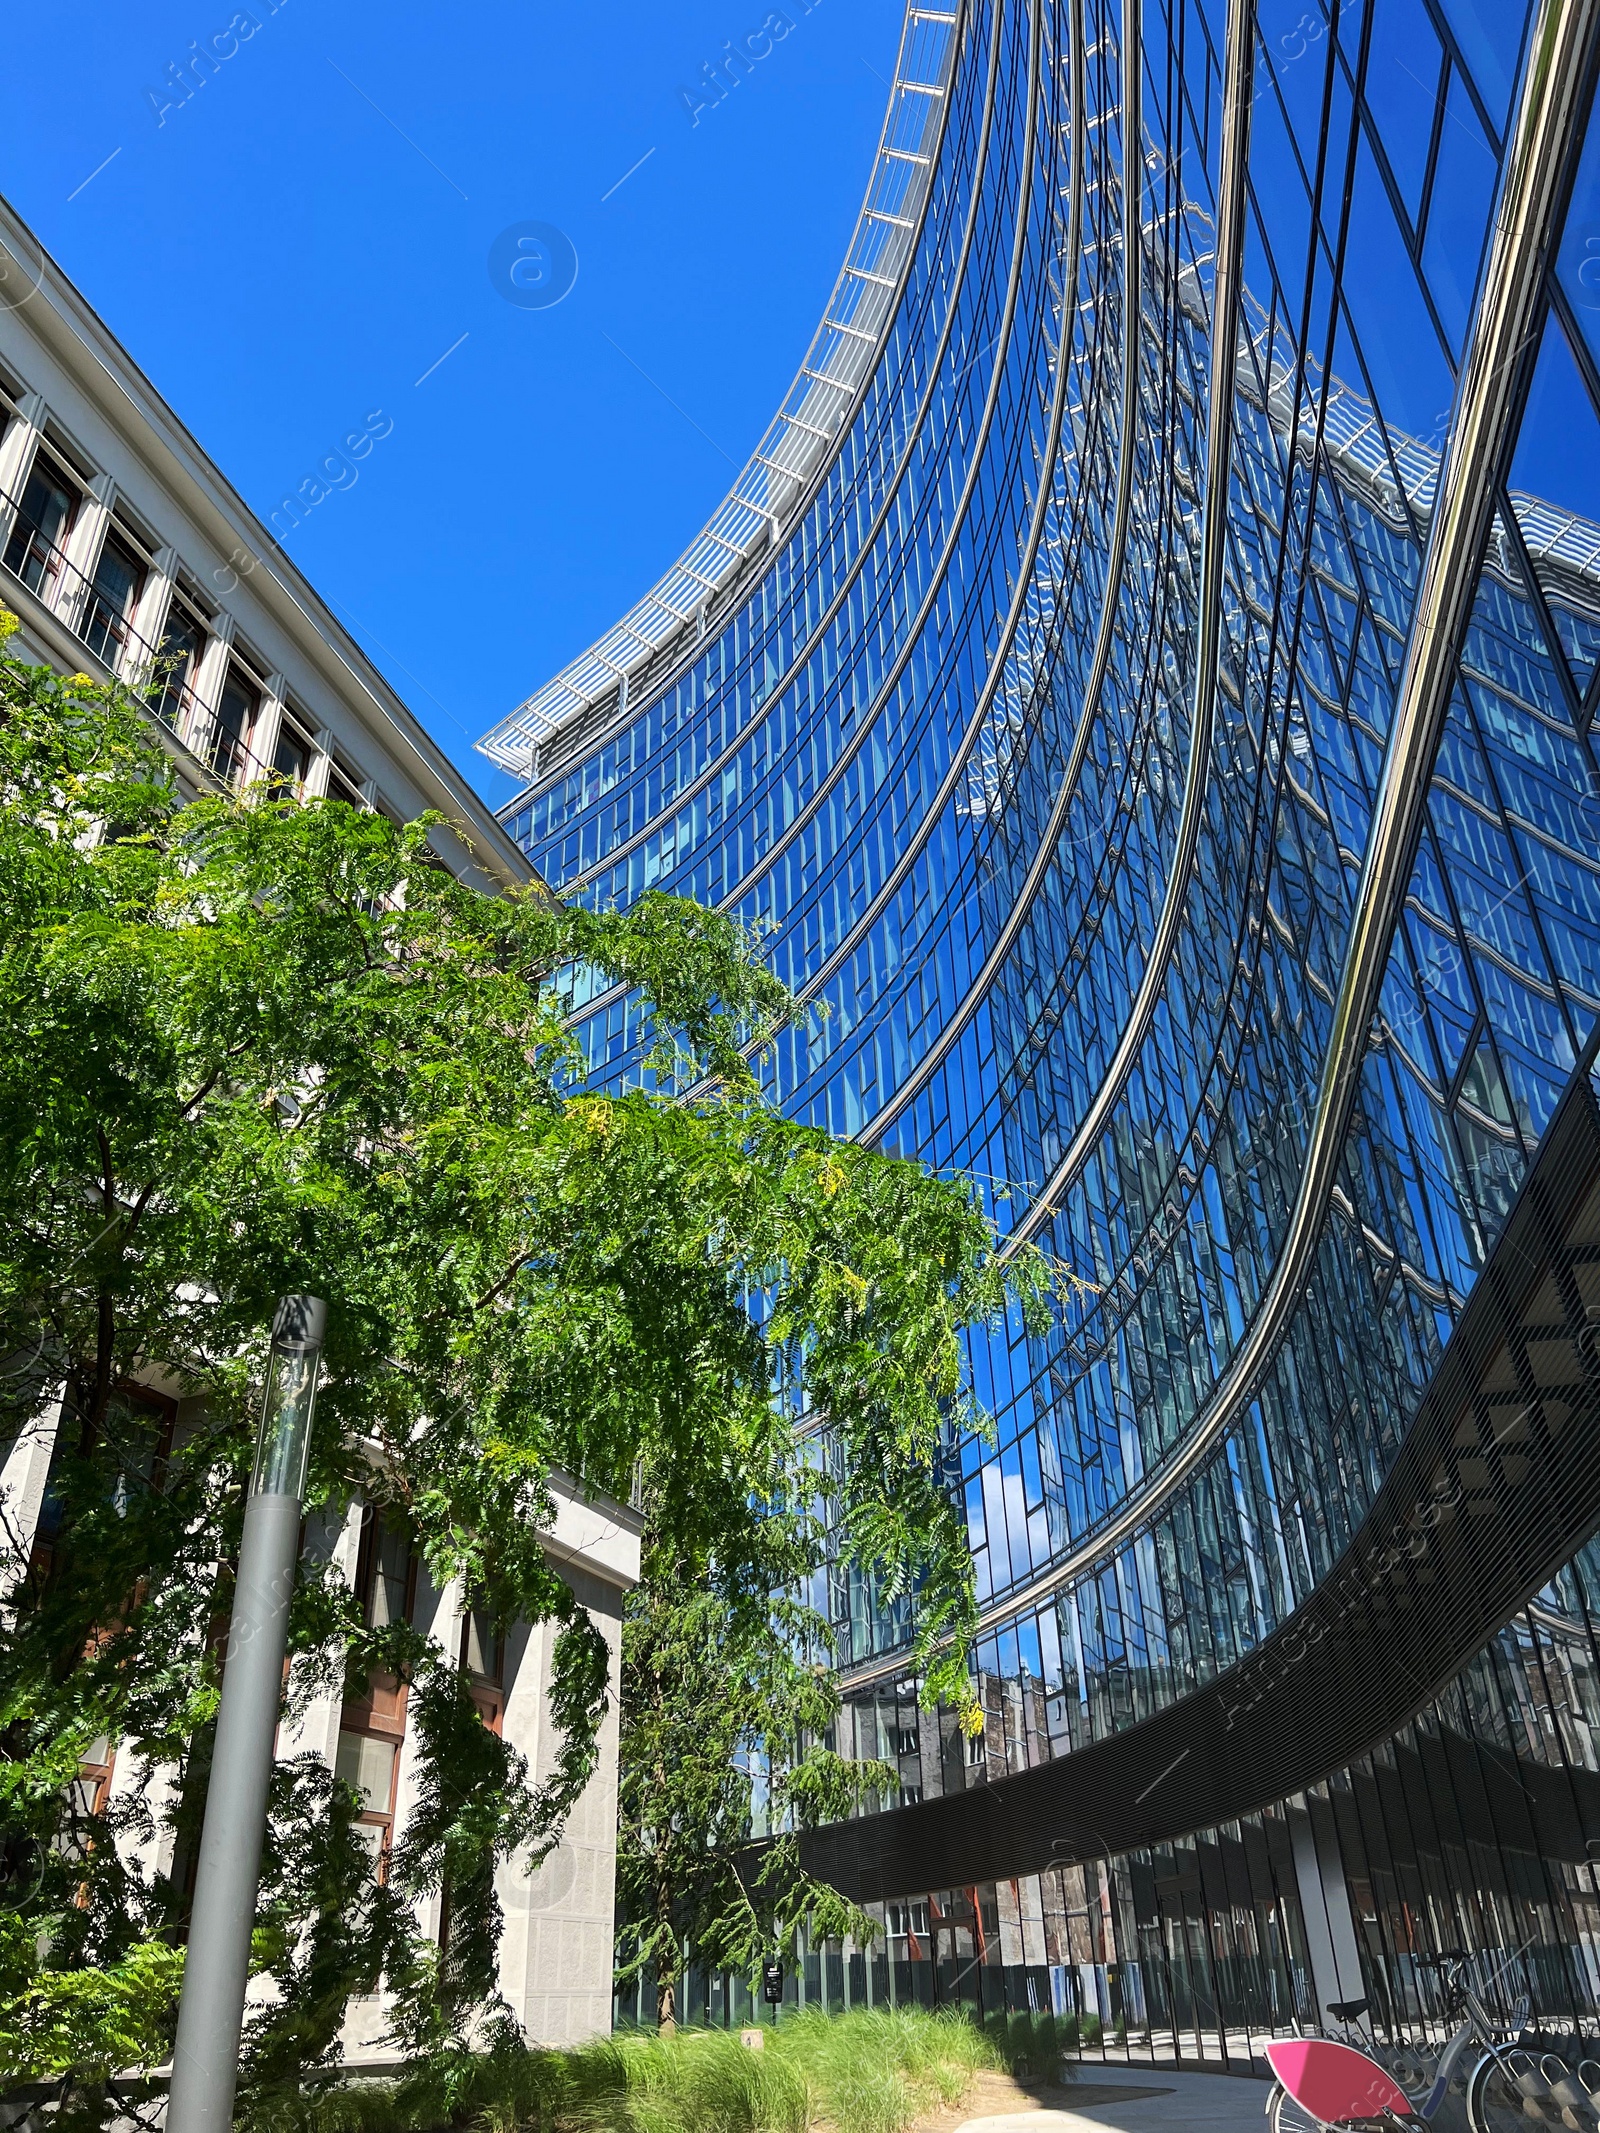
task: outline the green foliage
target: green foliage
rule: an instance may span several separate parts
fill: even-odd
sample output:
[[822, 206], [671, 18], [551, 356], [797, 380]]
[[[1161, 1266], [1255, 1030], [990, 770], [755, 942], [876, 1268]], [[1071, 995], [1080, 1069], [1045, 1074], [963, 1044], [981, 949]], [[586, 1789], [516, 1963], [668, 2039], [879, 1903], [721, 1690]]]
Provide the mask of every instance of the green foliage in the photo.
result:
[[107, 1969], [35, 1969], [32, 1931], [18, 1918], [0, 1919], [0, 2081], [50, 2082], [71, 2074], [81, 2083], [100, 2083], [127, 2069], [159, 2063], [170, 2047], [183, 1968], [182, 1951], [152, 1943], [142, 1944]]
[[601, 2133], [804, 2133], [810, 2117], [808, 2089], [802, 2071], [782, 2053], [750, 2053], [734, 2034], [708, 2029], [670, 2038], [634, 2033], [600, 2040], [570, 2055], [565, 2094], [556, 2097], [556, 2122]]
[[396, 1879], [381, 1884], [371, 1872], [371, 1854], [356, 1834], [357, 1795], [308, 1755], [275, 1766], [252, 1952], [254, 1969], [271, 1976], [277, 1988], [276, 2004], [250, 2014], [245, 2039], [247, 2064], [257, 2085], [287, 2081], [334, 2058], [350, 1996], [375, 1992], [386, 1976], [409, 1984], [418, 1960], [410, 1915]]
[[899, 2133], [916, 2118], [960, 2103], [978, 2072], [1004, 2066], [1004, 2058], [983, 2030], [960, 2014], [873, 2008], [831, 2017], [816, 2010], [785, 2018], [768, 2043], [801, 2071], [817, 2115], [840, 2133]]
[[[875, 1929], [865, 1914], [801, 1868], [797, 1832], [837, 1818], [897, 1781], [886, 1764], [845, 1762], [825, 1744], [839, 1701], [827, 1673], [804, 1659], [807, 1632], [815, 1641], [823, 1627], [806, 1608], [767, 1596], [803, 1573], [825, 1538], [818, 1524], [770, 1505], [757, 1531], [766, 1543], [769, 1584], [731, 1595], [717, 1588], [718, 1564], [673, 1559], [661, 1545], [648, 1550], [645, 1579], [630, 1603], [624, 1634], [623, 1735], [619, 1792], [619, 1974], [623, 1981], [653, 1973], [660, 2021], [671, 2022], [685, 1944], [699, 1961], [754, 1977], [765, 1960], [789, 1955], [802, 1928], [813, 1938], [869, 1938]], [[750, 1847], [758, 1801], [768, 1841], [759, 1852]]]
[[979, 2027], [959, 2015], [880, 2009], [831, 2017], [807, 2012], [764, 2032], [764, 2050], [752, 2053], [727, 2031], [686, 2029], [668, 2037], [628, 2031], [566, 2051], [491, 2055], [466, 2062], [447, 2091], [431, 2070], [402, 2082], [359, 2082], [260, 2099], [245, 2116], [242, 2133], [441, 2133], [445, 2127], [472, 2127], [474, 2133], [801, 2133], [821, 2122], [841, 2133], [900, 2133], [918, 2117], [961, 2102], [979, 2071], [1004, 2065], [1003, 2054]]
[[[330, 1684], [384, 1667], [409, 1682], [422, 1804], [384, 1892], [365, 1879], [351, 1796], [308, 1763], [277, 1775], [256, 1952], [275, 1989], [250, 2029], [251, 2073], [269, 2087], [332, 2053], [349, 1996], [387, 1981], [404, 2045], [448, 2071], [493, 2007], [496, 1864], [549, 1848], [592, 1770], [608, 1672], [604, 1641], [542, 1551], [556, 1468], [619, 1496], [645, 1475], [652, 1564], [634, 1679], [658, 1634], [700, 1654], [696, 1690], [772, 1741], [774, 1802], [790, 1824], [839, 1810], [862, 1781], [825, 1754], [826, 1697], [808, 1671], [821, 1625], [799, 1607], [773, 1631], [767, 1596], [803, 1585], [829, 1543], [884, 1590], [917, 1594], [918, 1664], [937, 1689], [965, 1698], [972, 1573], [939, 1469], [940, 1445], [963, 1413], [960, 1328], [1042, 1294], [1043, 1263], [1022, 1256], [1007, 1281], [969, 1190], [783, 1120], [763, 1105], [751, 1057], [794, 1010], [738, 924], [658, 894], [622, 914], [559, 904], [542, 892], [488, 898], [441, 870], [419, 824], [261, 790], [184, 804], [147, 718], [123, 692], [21, 665], [0, 648], [0, 1433], [56, 1429], [47, 1548], [0, 1564], [0, 1834], [29, 1948], [16, 1991], [85, 1996], [61, 2035], [89, 2066], [118, 2057], [116, 2001], [64, 1978], [168, 1978], [204, 1796], [225, 1619], [273, 1299], [308, 1290], [332, 1306], [308, 1503], [337, 1517], [358, 1490], [406, 1527], [437, 1588], [456, 1578], [497, 1621], [555, 1622], [554, 1708], [565, 1746], [541, 1784], [480, 1724], [455, 1670], [418, 1638], [366, 1629], [338, 1579], [305, 1566], [289, 1629], [302, 1680]], [[655, 1063], [635, 1087], [594, 1092], [568, 1023], [577, 988], [618, 984]], [[132, 1771], [175, 1770], [176, 1797], [139, 1785], [110, 1813], [90, 1813], [73, 1780], [88, 1746], [105, 1736]], [[730, 1951], [834, 1913], [790, 1876], [779, 1852]], [[411, 1900], [440, 1895], [452, 1921], [445, 1958], [416, 1935]], [[701, 1842], [739, 1834], [738, 1788], [699, 1816]], [[179, 1403], [170, 1443], [137, 1387], [154, 1383]], [[827, 1436], [823, 1484], [798, 1420]]]

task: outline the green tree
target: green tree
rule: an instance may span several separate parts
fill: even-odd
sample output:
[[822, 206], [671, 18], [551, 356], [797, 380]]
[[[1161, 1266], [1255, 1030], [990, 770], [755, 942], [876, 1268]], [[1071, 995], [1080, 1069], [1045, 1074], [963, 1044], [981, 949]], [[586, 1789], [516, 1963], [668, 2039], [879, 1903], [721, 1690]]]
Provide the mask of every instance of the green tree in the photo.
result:
[[854, 1905], [801, 1867], [797, 1839], [803, 1829], [843, 1816], [897, 1781], [888, 1765], [845, 1760], [829, 1744], [839, 1702], [824, 1665], [806, 1654], [823, 1648], [810, 1611], [783, 1597], [730, 1603], [714, 1576], [659, 1544], [648, 1548], [645, 1579], [631, 1600], [625, 1626], [618, 1866], [619, 1982], [653, 1979], [658, 2028], [675, 2026], [685, 1951], [703, 1964], [754, 1979], [765, 1960], [789, 1958], [802, 1931], [812, 1939], [872, 1937], [873, 1923]]
[[[816, 1544], [806, 1423], [826, 1425], [835, 1458], [834, 1542], [849, 1559], [919, 1590], [920, 1663], [962, 1695], [971, 1580], [954, 1512], [933, 1481], [941, 1432], [961, 1392], [961, 1326], [1007, 1307], [989, 1228], [966, 1189], [788, 1122], [763, 1105], [749, 1059], [794, 1010], [746, 933], [728, 919], [660, 895], [599, 914], [537, 892], [491, 899], [454, 880], [430, 852], [429, 827], [270, 791], [183, 803], [141, 709], [117, 690], [0, 660], [0, 1428], [38, 1428], [61, 1404], [46, 1550], [13, 1560], [0, 1627], [0, 1815], [21, 2007], [65, 2013], [0, 2016], [0, 2053], [41, 2066], [105, 2004], [106, 2036], [154, 2035], [153, 1999], [183, 1922], [182, 1878], [138, 1865], [156, 1853], [127, 1839], [196, 1829], [217, 1692], [215, 1632], [225, 1613], [272, 1302], [285, 1290], [324, 1294], [333, 1306], [308, 1501], [338, 1513], [358, 1489], [402, 1519], [436, 1583], [459, 1577], [497, 1620], [557, 1621], [554, 1699], [566, 1746], [543, 1784], [478, 1720], [462, 1675], [405, 1626], [369, 1631], [336, 1578], [305, 1572], [290, 1629], [308, 1687], [386, 1668], [408, 1679], [423, 1772], [423, 1805], [382, 1887], [364, 1870], [351, 1795], [311, 1763], [278, 1772], [256, 1951], [280, 1992], [250, 2038], [258, 2077], [286, 2075], [333, 2053], [348, 1996], [386, 1978], [408, 2050], [451, 2051], [493, 2006], [496, 1865], [522, 1846], [541, 1857], [591, 1773], [606, 1690], [605, 1644], [539, 1547], [555, 1467], [616, 1494], [647, 1475], [653, 1551], [743, 1626]], [[578, 995], [616, 985], [650, 1059], [636, 1086], [599, 1094], [569, 1026]], [[182, 1775], [175, 1807], [88, 1812], [73, 1780], [96, 1739]], [[414, 1932], [411, 1899], [442, 1890], [452, 1923], [442, 1955]], [[135, 1387], [155, 1381], [181, 1402], [174, 1440], [161, 1443]], [[785, 1783], [795, 1803], [825, 1779], [802, 1759]], [[92, 1970], [128, 1984], [122, 2000], [69, 1982]], [[1036, 1300], [1043, 1274], [1026, 1259], [1009, 1279]], [[821, 1708], [799, 1701], [788, 1715], [809, 1735]]]

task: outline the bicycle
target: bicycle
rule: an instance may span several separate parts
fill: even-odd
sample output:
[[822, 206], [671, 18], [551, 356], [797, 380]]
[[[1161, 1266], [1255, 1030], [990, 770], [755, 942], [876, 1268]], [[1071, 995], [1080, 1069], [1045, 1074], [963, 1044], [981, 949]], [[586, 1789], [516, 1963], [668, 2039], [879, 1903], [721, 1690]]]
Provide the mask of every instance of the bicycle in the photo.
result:
[[[1423, 1965], [1441, 1972], [1448, 2012], [1463, 2018], [1442, 2052], [1430, 2087], [1410, 2093], [1364, 2049], [1322, 2037], [1275, 2040], [1264, 2051], [1277, 2082], [1266, 2104], [1270, 2133], [1384, 2133], [1433, 2121], [1442, 2107], [1458, 2069], [1474, 2043], [1480, 2048], [1466, 2080], [1466, 2109], [1473, 2133], [1527, 2133], [1530, 2122], [1590, 2131], [1600, 2113], [1600, 2065], [1586, 2061], [1577, 2076], [1550, 2054], [1542, 2061], [1516, 2045], [1529, 2013], [1526, 1999], [1503, 2030], [1465, 1978], [1471, 1957], [1456, 1948]], [[1368, 2000], [1332, 2003], [1326, 2011], [1350, 2033], [1368, 2009]], [[1582, 2078], [1593, 2068], [1594, 2089]]]

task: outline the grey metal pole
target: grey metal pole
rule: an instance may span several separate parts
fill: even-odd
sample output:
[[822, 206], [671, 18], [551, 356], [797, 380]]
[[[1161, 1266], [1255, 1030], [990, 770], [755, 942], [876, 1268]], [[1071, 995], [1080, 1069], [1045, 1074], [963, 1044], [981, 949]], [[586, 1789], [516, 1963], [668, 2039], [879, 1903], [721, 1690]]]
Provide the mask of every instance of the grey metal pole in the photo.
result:
[[232, 2116], [273, 1751], [280, 1707], [289, 1604], [295, 1584], [302, 1501], [327, 1307], [316, 1297], [286, 1297], [277, 1306], [251, 1490], [247, 1503], [200, 1851], [166, 2121], [169, 2133], [229, 2133]]

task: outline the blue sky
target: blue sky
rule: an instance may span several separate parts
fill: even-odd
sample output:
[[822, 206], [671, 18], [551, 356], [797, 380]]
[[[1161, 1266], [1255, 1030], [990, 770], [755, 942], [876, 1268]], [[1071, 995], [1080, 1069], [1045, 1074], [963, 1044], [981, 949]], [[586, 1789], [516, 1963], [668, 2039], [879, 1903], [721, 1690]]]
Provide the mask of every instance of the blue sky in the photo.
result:
[[[787, 0], [793, 26], [733, 94], [692, 121], [679, 92], [769, 15], [764, 0], [444, 5], [337, 0], [251, 0], [258, 27], [241, 43], [229, 37], [230, 0], [55, 0], [9, 24], [8, 77], [40, 92], [8, 100], [0, 186], [249, 502], [264, 515], [374, 410], [393, 420], [350, 486], [309, 512], [284, 545], [454, 757], [497, 804], [512, 791], [470, 743], [632, 603], [707, 517], [788, 388], [844, 253], [879, 132], [904, 9], [896, 0]], [[502, 300], [488, 271], [495, 238], [527, 221], [564, 231], [577, 253], [577, 281], [560, 304], [537, 310]], [[165, 77], [219, 35], [232, 55], [182, 104]]]

